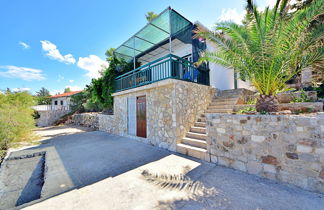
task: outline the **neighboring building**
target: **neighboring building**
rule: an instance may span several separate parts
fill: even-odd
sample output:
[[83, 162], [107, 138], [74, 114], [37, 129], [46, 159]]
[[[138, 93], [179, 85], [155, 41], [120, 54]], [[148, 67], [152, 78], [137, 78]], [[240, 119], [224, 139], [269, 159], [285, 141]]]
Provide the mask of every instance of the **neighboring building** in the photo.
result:
[[51, 105], [38, 105], [33, 107], [34, 110], [38, 111], [39, 117], [36, 122], [37, 126], [41, 127], [53, 125], [53, 123], [54, 123], [63, 116], [69, 113], [70, 111], [71, 100], [71, 96], [79, 93], [82, 91], [72, 91], [74, 92], [62, 93], [64, 94], [59, 94], [52, 96], [51, 97], [52, 100]]
[[81, 92], [82, 91], [71, 91], [73, 92], [64, 93], [55, 95], [50, 97], [52, 99], [51, 106], [51, 110], [70, 110], [71, 101], [71, 96], [77, 94]]

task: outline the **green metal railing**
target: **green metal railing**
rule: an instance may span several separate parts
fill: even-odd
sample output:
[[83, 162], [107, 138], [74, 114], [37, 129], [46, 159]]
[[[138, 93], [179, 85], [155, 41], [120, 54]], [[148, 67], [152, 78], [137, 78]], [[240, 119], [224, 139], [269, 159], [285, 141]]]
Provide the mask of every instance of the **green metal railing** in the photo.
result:
[[117, 92], [149, 84], [162, 80], [170, 78], [188, 81], [200, 84], [209, 85], [209, 71], [200, 69], [196, 67], [189, 61], [179, 57], [172, 54], [170, 54], [156, 60], [117, 77], [116, 76], [115, 83], [115, 92]]

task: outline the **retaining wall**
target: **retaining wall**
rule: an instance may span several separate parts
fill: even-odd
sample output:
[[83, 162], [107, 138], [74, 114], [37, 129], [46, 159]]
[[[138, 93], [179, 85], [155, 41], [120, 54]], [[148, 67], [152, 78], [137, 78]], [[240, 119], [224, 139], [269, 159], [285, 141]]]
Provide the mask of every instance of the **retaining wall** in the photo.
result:
[[211, 155], [211, 161], [215, 163], [264, 177], [285, 182], [296, 185], [304, 189], [324, 193], [324, 114], [319, 114], [312, 116], [288, 115], [241, 115], [219, 114], [206, 114], [207, 120], [207, 136], [208, 150]]
[[74, 114], [72, 117], [71, 121], [69, 123], [86, 127], [89, 127], [97, 129], [99, 128], [99, 120], [98, 113], [82, 113], [80, 114]]

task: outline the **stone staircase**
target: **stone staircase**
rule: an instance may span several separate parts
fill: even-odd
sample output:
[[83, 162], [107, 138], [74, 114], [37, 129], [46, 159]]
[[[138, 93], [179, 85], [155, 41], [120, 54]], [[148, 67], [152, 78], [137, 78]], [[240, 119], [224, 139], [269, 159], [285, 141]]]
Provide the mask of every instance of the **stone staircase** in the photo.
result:
[[[201, 114], [197, 119], [197, 120], [187, 133], [180, 143], [177, 144], [177, 152], [200, 159], [210, 162], [210, 156], [207, 150], [207, 145], [206, 118], [205, 114]], [[252, 94], [254, 92], [244, 89], [235, 89], [233, 90], [226, 90], [218, 92], [212, 100], [205, 113], [232, 113], [234, 108], [236, 104], [244, 103], [244, 96]]]
[[244, 99], [243, 98], [244, 93], [242, 92], [247, 91], [244, 89], [230, 89], [232, 90], [228, 90], [220, 91], [212, 100], [206, 111], [206, 113], [233, 113], [234, 106], [237, 104], [242, 103], [243, 103]]
[[197, 120], [192, 127], [191, 127], [189, 132], [187, 132], [185, 137], [181, 140], [181, 143], [177, 144], [177, 152], [194, 157], [200, 159], [210, 162], [210, 156], [207, 150], [207, 145], [206, 138], [207, 140], [206, 127], [206, 116], [202, 113], [198, 118]]

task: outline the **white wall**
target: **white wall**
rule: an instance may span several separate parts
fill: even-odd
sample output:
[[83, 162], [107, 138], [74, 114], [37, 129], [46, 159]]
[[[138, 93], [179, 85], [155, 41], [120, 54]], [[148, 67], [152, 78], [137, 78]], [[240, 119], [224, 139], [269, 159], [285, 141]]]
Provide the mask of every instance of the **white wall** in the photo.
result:
[[[52, 101], [52, 109], [54, 110], [59, 109], [63, 106], [64, 107], [69, 107], [70, 105], [70, 97], [60, 97], [58, 98], [53, 98]], [[57, 101], [57, 105], [55, 105], [55, 101]], [[63, 105], [61, 105], [61, 101], [63, 101]]]
[[[177, 56], [181, 57], [185, 56], [189, 54], [192, 54], [192, 45], [190, 44], [185, 44], [178, 40], [173, 40], [172, 43], [172, 54], [176, 55]], [[145, 63], [151, 62], [164, 56], [169, 54], [169, 51], [167, 50], [155, 56], [150, 58], [151, 59], [147, 60], [148, 62], [146, 62], [142, 61], [141, 63], [142, 65], [147, 64]], [[168, 45], [165, 45], [164, 48], [168, 48]]]
[[[218, 64], [210, 63], [209, 62], [210, 72], [210, 85], [221, 90], [230, 89], [234, 89], [234, 73], [233, 69], [228, 69]], [[250, 82], [245, 82], [241, 80], [238, 80], [237, 85], [238, 83], [238, 88], [240, 88], [253, 89], [249, 83]], [[216, 48], [214, 44], [208, 41], [207, 42], [207, 51], [211, 52], [216, 50]]]

